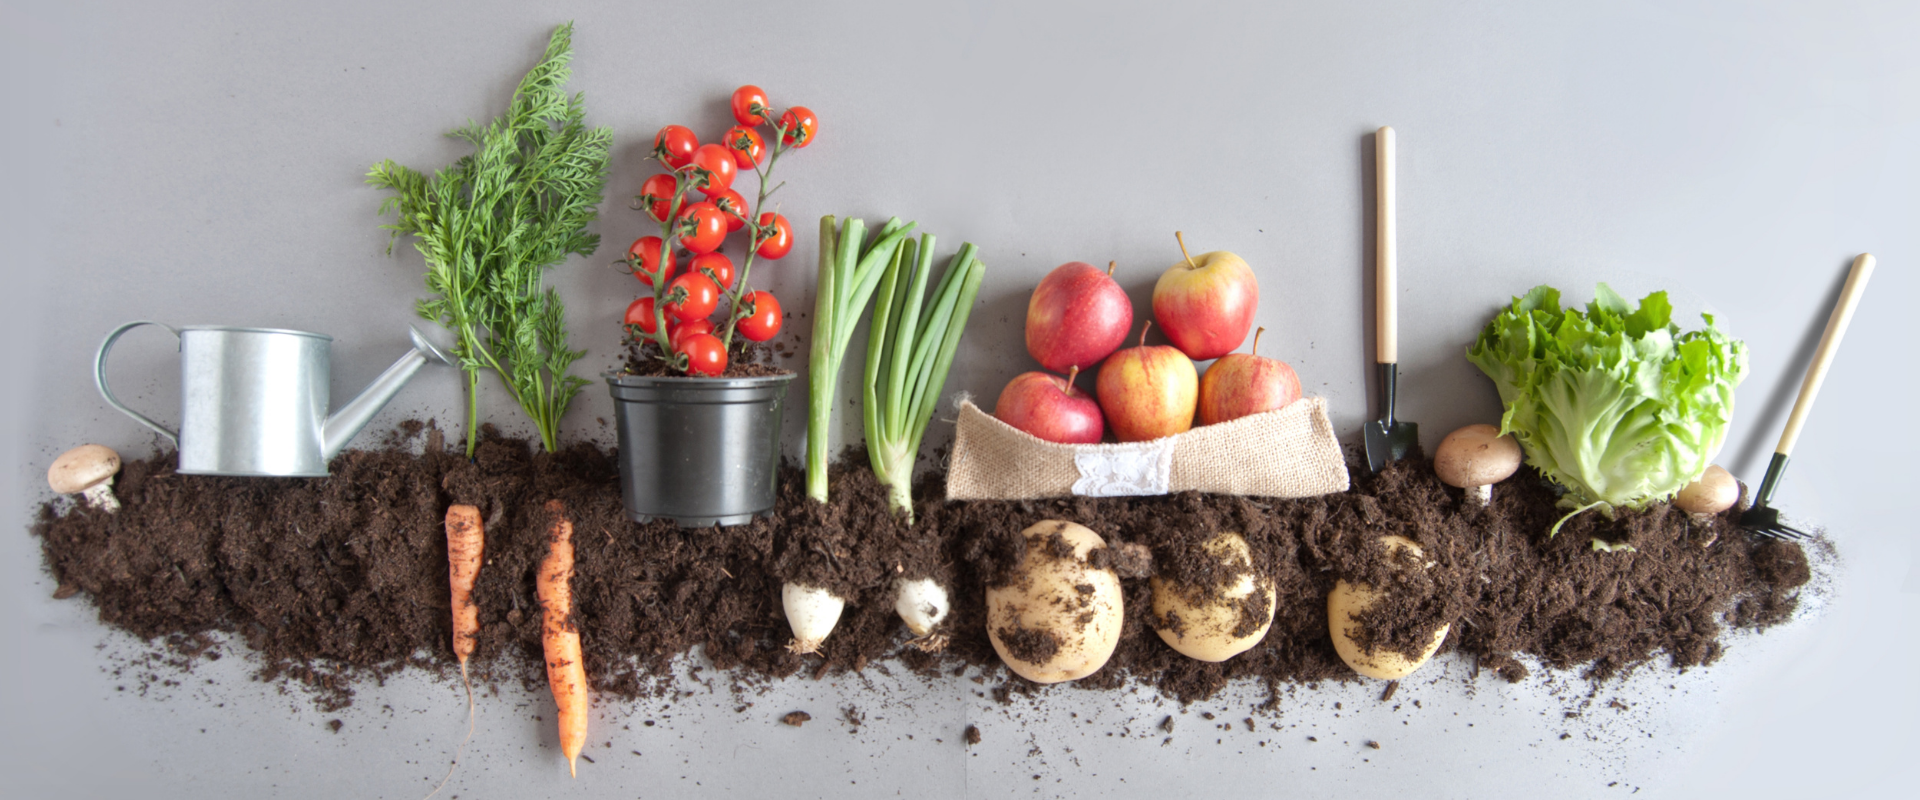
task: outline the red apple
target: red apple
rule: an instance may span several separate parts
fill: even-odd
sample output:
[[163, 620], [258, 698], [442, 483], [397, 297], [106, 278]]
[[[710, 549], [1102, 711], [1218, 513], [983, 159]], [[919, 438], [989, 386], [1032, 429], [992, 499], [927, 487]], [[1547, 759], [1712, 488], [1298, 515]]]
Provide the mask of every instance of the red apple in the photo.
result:
[[1073, 368], [1066, 379], [1042, 372], [1027, 372], [1015, 377], [1001, 392], [993, 412], [995, 417], [1016, 428], [1046, 441], [1068, 444], [1092, 444], [1101, 442], [1104, 432], [1104, 420], [1100, 407], [1091, 395], [1072, 386], [1079, 369]]
[[1209, 425], [1284, 407], [1302, 397], [1302, 388], [1296, 372], [1285, 362], [1256, 355], [1262, 328], [1256, 334], [1252, 354], [1231, 353], [1218, 358], [1202, 377], [1199, 385], [1198, 416], [1200, 425]]
[[1233, 253], [1222, 251], [1209, 252], [1197, 257], [1187, 257], [1182, 239], [1183, 260], [1166, 270], [1157, 282], [1152, 295], [1153, 315], [1174, 345], [1191, 358], [1197, 360], [1213, 359], [1232, 352], [1242, 344], [1251, 329], [1259, 294], [1257, 278], [1243, 259]]
[[1193, 362], [1174, 346], [1144, 346], [1145, 330], [1143, 326], [1142, 345], [1114, 352], [1101, 368], [1096, 384], [1096, 393], [1101, 407], [1117, 439], [1122, 442], [1151, 440], [1187, 431], [1193, 424], [1197, 394], [1197, 375]]
[[1038, 285], [1031, 296], [1025, 324], [1027, 350], [1046, 370], [1063, 373], [1074, 367], [1090, 369], [1122, 344], [1132, 322], [1132, 305], [1125, 293], [1111, 276], [1112, 265], [1106, 273], [1085, 262], [1069, 262], [1054, 269]]

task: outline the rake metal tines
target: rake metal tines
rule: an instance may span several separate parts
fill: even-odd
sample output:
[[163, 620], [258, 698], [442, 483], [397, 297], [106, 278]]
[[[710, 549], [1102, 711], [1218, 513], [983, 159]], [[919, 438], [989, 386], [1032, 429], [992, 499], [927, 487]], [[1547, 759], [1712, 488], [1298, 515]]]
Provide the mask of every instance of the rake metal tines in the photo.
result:
[[1786, 455], [1775, 452], [1754, 502], [1739, 518], [1739, 525], [1757, 535], [1786, 540], [1807, 540], [1813, 538], [1811, 534], [1780, 522], [1778, 510], [1771, 507], [1769, 503], [1783, 473], [1788, 459]]

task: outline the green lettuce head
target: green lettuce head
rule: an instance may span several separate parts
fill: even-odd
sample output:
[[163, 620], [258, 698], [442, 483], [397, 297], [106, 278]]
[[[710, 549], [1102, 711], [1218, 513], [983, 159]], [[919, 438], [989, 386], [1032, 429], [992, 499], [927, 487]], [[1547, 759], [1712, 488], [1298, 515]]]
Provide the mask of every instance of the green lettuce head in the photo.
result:
[[1718, 332], [1708, 314], [1704, 330], [1682, 332], [1671, 320], [1672, 308], [1664, 291], [1643, 297], [1637, 309], [1603, 283], [1585, 312], [1560, 309], [1560, 292], [1544, 284], [1517, 298], [1484, 328], [1466, 357], [1494, 381], [1503, 402], [1502, 432], [1515, 434], [1533, 467], [1568, 491], [1559, 504], [1576, 512], [1596, 508], [1610, 516], [1615, 507], [1641, 508], [1651, 501], [1667, 499], [1701, 475], [1723, 445], [1734, 403], [1734, 390], [1747, 373], [1745, 343]]

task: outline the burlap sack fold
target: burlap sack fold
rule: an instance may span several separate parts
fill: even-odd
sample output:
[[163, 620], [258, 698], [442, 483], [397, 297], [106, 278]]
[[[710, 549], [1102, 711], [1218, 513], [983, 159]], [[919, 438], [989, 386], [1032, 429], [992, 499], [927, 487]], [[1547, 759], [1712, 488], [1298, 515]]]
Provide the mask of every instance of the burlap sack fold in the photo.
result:
[[1321, 398], [1311, 396], [1280, 409], [1192, 430], [1151, 442], [1089, 445], [1067, 445], [1047, 442], [1009, 426], [967, 401], [962, 404], [948, 474], [948, 500], [1010, 500], [1079, 495], [1102, 496], [1147, 495], [1193, 490], [1212, 493], [1294, 498], [1344, 491], [1350, 486], [1345, 462]]

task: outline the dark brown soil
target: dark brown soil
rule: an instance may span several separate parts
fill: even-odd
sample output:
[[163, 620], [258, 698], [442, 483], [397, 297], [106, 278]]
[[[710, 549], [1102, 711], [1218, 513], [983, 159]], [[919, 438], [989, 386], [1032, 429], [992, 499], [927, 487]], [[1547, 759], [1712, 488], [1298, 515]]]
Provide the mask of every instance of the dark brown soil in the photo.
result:
[[[790, 358], [799, 350], [786, 343], [771, 345], [752, 342], [737, 335], [728, 352], [727, 366], [719, 378], [760, 377], [785, 374], [791, 371], [773, 364], [776, 355]], [[677, 376], [685, 374], [671, 369], [667, 361], [662, 358], [659, 346], [650, 339], [641, 339], [628, 335], [622, 340], [626, 353], [622, 373], [639, 376]]]
[[[482, 623], [473, 664], [482, 680], [543, 684], [534, 572], [545, 551], [544, 502], [562, 500], [575, 524], [575, 608], [593, 689], [617, 697], [656, 696], [672, 684], [671, 660], [699, 645], [715, 666], [751, 680], [858, 670], [888, 658], [928, 675], [975, 664], [1003, 677], [998, 698], [1036, 687], [1003, 671], [987, 637], [984, 594], [1025, 556], [1024, 528], [1050, 518], [1086, 524], [1108, 542], [1089, 559], [1122, 570], [1127, 619], [1113, 660], [1076, 686], [1112, 690], [1136, 681], [1190, 703], [1245, 677], [1278, 691], [1284, 683], [1352, 678], [1328, 638], [1325, 595], [1341, 578], [1395, 590], [1363, 618], [1371, 645], [1405, 651], [1451, 622], [1446, 645], [1512, 681], [1525, 676], [1518, 654], [1598, 679], [1659, 659], [1684, 669], [1720, 658], [1727, 626], [1762, 628], [1787, 620], [1812, 573], [1797, 544], [1749, 537], [1733, 527], [1734, 511], [1698, 525], [1661, 505], [1610, 520], [1589, 513], [1575, 518], [1553, 539], [1544, 534], [1559, 515], [1552, 490], [1529, 471], [1498, 486], [1486, 509], [1461, 509], [1459, 491], [1439, 484], [1424, 461], [1403, 462], [1379, 477], [1356, 472], [1353, 491], [1289, 501], [1186, 493], [1170, 497], [943, 503], [939, 474], [922, 479], [913, 523], [890, 511], [863, 453], [851, 452], [833, 469], [830, 505], [808, 500], [800, 470], [786, 467], [775, 516], [731, 529], [631, 523], [622, 508], [613, 453], [587, 443], [550, 455], [487, 429], [473, 460], [446, 448], [439, 430], [414, 424], [396, 433], [386, 450], [347, 452], [326, 479], [243, 479], [175, 475], [170, 452], [127, 463], [115, 487], [125, 507], [112, 515], [58, 499], [43, 505], [33, 527], [59, 596], [84, 595], [103, 621], [193, 659], [219, 655], [206, 634], [228, 631], [260, 654], [263, 678], [289, 677], [308, 685], [324, 707], [348, 704], [355, 681], [416, 665], [444, 671], [452, 662], [443, 515], [449, 503], [473, 503], [485, 518], [486, 554], [474, 595]], [[1227, 530], [1241, 533], [1277, 593], [1272, 628], [1258, 647], [1220, 664], [1193, 661], [1169, 649], [1151, 629], [1148, 572], [1200, 586], [1222, 586], [1232, 572], [1197, 554], [1199, 543]], [[790, 654], [779, 589], [788, 580], [824, 586], [849, 600], [843, 618], [817, 657]], [[892, 609], [896, 580], [935, 576], [954, 594], [944, 650], [918, 650]], [[1377, 540], [1391, 533], [1419, 542], [1424, 562], [1391, 559]], [[1637, 552], [1595, 553], [1594, 537], [1632, 544]]]

